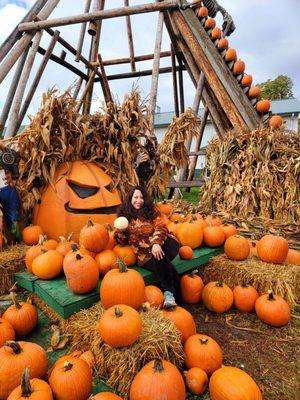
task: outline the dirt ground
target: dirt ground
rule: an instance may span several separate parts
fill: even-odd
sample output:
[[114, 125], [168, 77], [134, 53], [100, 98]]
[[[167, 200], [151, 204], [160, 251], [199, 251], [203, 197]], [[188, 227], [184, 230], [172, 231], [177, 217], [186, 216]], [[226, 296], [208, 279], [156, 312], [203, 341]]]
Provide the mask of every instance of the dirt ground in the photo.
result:
[[299, 371], [300, 357], [299, 317], [294, 317], [286, 327], [278, 328], [270, 327], [259, 320], [255, 314], [242, 313], [234, 309], [220, 315], [209, 312], [202, 304], [192, 305], [185, 304], [182, 306], [193, 314], [197, 327], [197, 332], [207, 334], [217, 341], [223, 350], [223, 364], [242, 368], [254, 378], [262, 391], [264, 400], [299, 400], [300, 387], [299, 382], [299, 373], [297, 378], [297, 369]]

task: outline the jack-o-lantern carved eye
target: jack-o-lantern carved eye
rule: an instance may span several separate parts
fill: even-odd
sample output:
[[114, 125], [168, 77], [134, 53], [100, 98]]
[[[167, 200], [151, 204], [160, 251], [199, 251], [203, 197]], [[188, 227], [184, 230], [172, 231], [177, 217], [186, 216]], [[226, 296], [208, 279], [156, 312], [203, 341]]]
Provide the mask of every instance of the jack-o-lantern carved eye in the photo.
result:
[[114, 188], [112, 181], [111, 183], [110, 183], [107, 185], [105, 185], [105, 189], [111, 192]]
[[99, 190], [99, 187], [83, 186], [78, 185], [71, 181], [67, 181], [68, 184], [71, 189], [76, 193], [79, 198], [84, 199], [91, 196], [95, 195]]

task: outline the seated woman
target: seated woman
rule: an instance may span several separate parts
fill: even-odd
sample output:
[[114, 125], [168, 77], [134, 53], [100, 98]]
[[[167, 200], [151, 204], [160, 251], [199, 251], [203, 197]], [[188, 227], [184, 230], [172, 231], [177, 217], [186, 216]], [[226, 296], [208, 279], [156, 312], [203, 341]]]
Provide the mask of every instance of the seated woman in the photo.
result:
[[178, 300], [179, 292], [179, 279], [178, 274], [174, 266], [171, 262], [177, 254], [179, 249], [179, 243], [169, 232], [164, 222], [162, 221], [160, 212], [157, 209], [152, 199], [143, 186], [136, 186], [130, 190], [118, 212], [118, 217], [122, 216], [127, 218], [129, 222], [129, 227], [125, 230], [117, 230], [115, 233], [115, 238], [118, 243], [122, 245], [131, 245], [137, 254], [138, 260], [138, 265], [154, 273], [159, 279], [162, 288], [164, 292], [164, 308], [170, 308], [176, 306], [175, 296]]

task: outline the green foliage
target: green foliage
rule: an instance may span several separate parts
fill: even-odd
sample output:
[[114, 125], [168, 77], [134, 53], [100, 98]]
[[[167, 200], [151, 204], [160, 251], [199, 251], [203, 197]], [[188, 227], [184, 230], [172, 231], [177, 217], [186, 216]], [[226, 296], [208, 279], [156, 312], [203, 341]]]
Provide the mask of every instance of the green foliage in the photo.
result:
[[199, 203], [200, 197], [200, 188], [198, 187], [192, 187], [190, 191], [191, 192], [186, 192], [184, 188], [181, 189], [181, 191], [183, 195], [183, 200], [184, 200], [196, 205]]
[[293, 82], [291, 78], [285, 75], [279, 75], [274, 80], [269, 79], [265, 82], [263, 82], [257, 85], [261, 90], [261, 97], [265, 99], [272, 100], [277, 100], [293, 98], [293, 91], [292, 93]]

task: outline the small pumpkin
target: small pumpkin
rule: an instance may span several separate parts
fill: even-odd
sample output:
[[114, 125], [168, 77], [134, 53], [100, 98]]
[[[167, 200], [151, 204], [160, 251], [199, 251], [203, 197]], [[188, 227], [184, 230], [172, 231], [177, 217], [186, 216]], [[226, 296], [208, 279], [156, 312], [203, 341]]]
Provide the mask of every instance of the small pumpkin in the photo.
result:
[[162, 311], [165, 317], [172, 321], [181, 334], [181, 339], [183, 343], [192, 335], [196, 334], [196, 327], [194, 319], [192, 315], [188, 311], [181, 307], [177, 306], [175, 308], [171, 309], [163, 309]]
[[118, 245], [114, 247], [113, 250], [116, 255], [118, 259], [122, 260], [127, 266], [132, 266], [136, 264], [137, 259], [136, 255], [133, 250], [131, 246], [128, 245], [124, 246]]
[[206, 390], [208, 383], [208, 376], [206, 372], [202, 369], [198, 367], [193, 367], [186, 372], [185, 377], [186, 384], [189, 391], [193, 394], [199, 395], [203, 394]]
[[175, 222], [176, 221], [181, 223], [184, 222], [184, 218], [181, 214], [177, 213], [172, 213], [169, 218], [171, 222]]
[[217, 342], [209, 336], [202, 334], [196, 334], [187, 339], [184, 345], [185, 363], [188, 368], [197, 367], [203, 369], [209, 376], [216, 370], [221, 367], [222, 363], [222, 352], [221, 348]]
[[164, 297], [162, 291], [157, 287], [153, 285], [147, 285], [145, 288], [145, 299], [150, 305], [151, 306], [159, 308], [163, 307], [162, 306], [164, 301]]
[[213, 29], [216, 27], [216, 22], [214, 18], [207, 18], [207, 19], [204, 24], [204, 27], [206, 30]]
[[187, 246], [181, 246], [179, 249], [179, 255], [181, 259], [191, 259], [193, 256], [193, 251], [191, 247]]
[[270, 107], [270, 101], [265, 99], [264, 99], [257, 101], [256, 108], [257, 112], [262, 113], [267, 113], [269, 111]]
[[190, 304], [196, 304], [200, 302], [202, 297], [202, 293], [204, 286], [203, 282], [201, 278], [197, 273], [199, 271], [195, 270], [188, 274], [182, 276], [181, 281], [180, 279], [181, 292], [183, 301]]
[[202, 229], [200, 225], [192, 222], [184, 222], [179, 225], [179, 226], [177, 230], [177, 237], [182, 247], [183, 246], [188, 246], [192, 249], [194, 249], [201, 246], [203, 239], [203, 233]]
[[109, 392], [102, 392], [92, 396], [89, 400], [121, 400], [123, 399], [119, 396], [113, 393]]
[[212, 214], [205, 217], [205, 221], [207, 224], [207, 226], [220, 226], [222, 225], [222, 221], [221, 220], [216, 214], [212, 213]]
[[175, 222], [170, 222], [167, 226], [169, 232], [173, 234], [173, 235], [177, 237], [177, 231], [180, 223], [178, 222], [180, 221], [173, 221]]
[[125, 304], [137, 309], [143, 304], [145, 297], [145, 284], [141, 274], [133, 269], [128, 269], [125, 263], [119, 260], [119, 269], [113, 269], [107, 272], [101, 283], [100, 290], [100, 296], [101, 302], [104, 308], [109, 308], [118, 304]]
[[20, 383], [24, 368], [28, 366], [30, 370], [30, 378], [40, 378], [45, 375], [47, 368], [47, 356], [45, 351], [42, 347], [35, 343], [20, 341], [21, 342], [8, 341], [5, 346], [0, 348], [0, 400], [6, 400], [9, 395]]
[[239, 235], [233, 235], [226, 239], [224, 246], [224, 250], [227, 257], [232, 260], [238, 260], [236, 261], [244, 260], [247, 258], [250, 252], [250, 246], [248, 240], [243, 237]]
[[235, 286], [233, 290], [234, 302], [235, 307], [239, 310], [245, 312], [253, 312], [255, 309], [255, 303], [259, 296], [256, 290], [253, 286], [249, 285], [244, 282], [241, 283], [243, 284]]
[[76, 259], [76, 255], [79, 254], [82, 256], [87, 255], [91, 256], [93, 259], [96, 255], [96, 254], [87, 250], [86, 248], [80, 247], [76, 244], [72, 244], [71, 249], [72, 250], [68, 252], [64, 258], [63, 263], [63, 267], [67, 266], [70, 263], [74, 262]]
[[68, 400], [72, 397], [72, 400], [86, 400], [92, 392], [92, 376], [91, 369], [85, 361], [79, 358], [70, 358], [69, 360], [63, 363], [58, 363], [53, 369], [49, 378], [49, 383], [54, 395], [55, 399], [60, 400]]
[[105, 226], [107, 230], [109, 235], [109, 239], [107, 244], [105, 248], [105, 250], [113, 250], [113, 249], [117, 244], [116, 240], [115, 242], [114, 233], [115, 233], [113, 229], [110, 224], [105, 224]]
[[93, 290], [97, 286], [99, 279], [99, 272], [97, 264], [95, 260], [90, 256], [87, 255], [81, 256], [79, 252], [76, 256], [76, 260], [67, 264], [64, 268], [64, 272], [66, 276], [67, 285], [74, 293], [79, 294], [83, 294], [88, 293]]
[[290, 307], [286, 301], [282, 297], [278, 295], [274, 295], [270, 289], [266, 294], [264, 294], [258, 298], [255, 304], [255, 310], [257, 315], [259, 319], [268, 324], [275, 327], [281, 327], [287, 324], [290, 320], [291, 316], [291, 312]]
[[225, 61], [228, 62], [235, 61], [237, 59], [237, 55], [236, 50], [232, 48], [228, 48], [225, 55]]
[[224, 233], [225, 233], [226, 239], [231, 236], [236, 235], [238, 233], [237, 229], [234, 225], [230, 224], [225, 224], [220, 226]]
[[30, 246], [26, 252], [25, 257], [25, 264], [28, 272], [31, 273], [32, 273], [32, 263], [35, 258], [43, 253], [46, 249], [42, 245], [38, 244], [36, 245]]
[[97, 326], [99, 333], [105, 343], [112, 347], [124, 347], [132, 345], [140, 337], [142, 330], [142, 322], [141, 315], [136, 310], [129, 306], [121, 304], [122, 305], [116, 305], [106, 310], [101, 316]]
[[41, 254], [34, 258], [32, 265], [32, 273], [41, 279], [52, 279], [60, 275], [63, 269], [63, 257], [61, 253], [56, 250], [43, 250]]
[[118, 268], [117, 261], [117, 256], [115, 252], [111, 250], [103, 250], [103, 251], [96, 255], [95, 260], [99, 270], [100, 275], [103, 276], [110, 270], [114, 268]]
[[209, 386], [209, 392], [211, 400], [231, 400], [235, 399], [244, 400], [262, 400], [263, 398], [260, 389], [250, 375], [249, 375], [244, 371], [235, 367], [225, 366], [220, 368], [214, 372], [210, 379]]
[[216, 27], [214, 28], [213, 29], [210, 34], [211, 39], [214, 40], [221, 39], [222, 35], [222, 32], [220, 28]]
[[109, 239], [109, 235], [107, 229], [102, 225], [97, 223], [93, 223], [90, 219], [85, 226], [81, 229], [79, 237], [79, 244], [83, 247], [90, 251], [98, 253], [105, 249], [108, 243]]
[[129, 224], [129, 222], [126, 217], [119, 217], [115, 219], [114, 224], [114, 228], [117, 229], [122, 230], [126, 230], [128, 228]]
[[203, 7], [200, 7], [197, 13], [197, 15], [199, 18], [203, 18], [208, 16], [208, 9], [206, 7], [202, 6]]
[[95, 365], [95, 358], [93, 354], [90, 350], [87, 351], [83, 352], [80, 356], [79, 354], [79, 358], [83, 360], [88, 364], [92, 371]]
[[245, 70], [245, 65], [244, 61], [243, 61], [239, 59], [240, 60], [235, 61], [234, 65], [233, 66], [233, 73], [235, 76], [243, 74]]
[[14, 389], [10, 394], [7, 400], [24, 400], [28, 399], [37, 400], [53, 400], [52, 391], [49, 385], [44, 381], [40, 379], [35, 378], [30, 380], [29, 373], [29, 368], [26, 366], [24, 369], [21, 380], [21, 384]]
[[260, 88], [255, 86], [251, 86], [248, 92], [248, 97], [251, 98], [255, 98], [259, 97], [260, 93]]
[[228, 49], [229, 45], [229, 43], [227, 39], [225, 38], [221, 38], [218, 42], [217, 46], [219, 50], [223, 50]]
[[5, 345], [7, 341], [16, 339], [15, 338], [15, 332], [12, 325], [11, 326], [10, 322], [2, 318], [0, 318], [0, 347], [4, 346]]
[[56, 240], [52, 239], [48, 239], [46, 235], [44, 235], [43, 238], [42, 243], [41, 243], [43, 246], [44, 247], [48, 250], [55, 250], [58, 244], [58, 242]]
[[40, 236], [41, 235], [43, 235], [43, 231], [41, 227], [37, 225], [31, 225], [29, 226], [24, 228], [22, 232], [22, 239], [25, 244], [30, 245], [34, 245], [38, 244]]
[[288, 254], [289, 247], [288, 243], [286, 239], [280, 236], [270, 234], [266, 234], [257, 243], [257, 253], [260, 259], [265, 262], [274, 263], [283, 263], [285, 260]]
[[165, 200], [157, 204], [157, 207], [160, 212], [168, 217], [172, 212], [173, 210], [173, 205]]
[[299, 265], [300, 267], [300, 252], [292, 249], [289, 249], [288, 252], [285, 262], [290, 264]]
[[216, 282], [211, 282], [204, 286], [202, 294], [202, 299], [204, 304], [206, 308], [213, 312], [222, 313], [228, 311], [231, 307], [233, 303], [233, 293], [231, 289], [224, 283], [220, 281], [214, 281]]
[[38, 320], [38, 315], [37, 308], [33, 305], [27, 302], [18, 302], [15, 292], [11, 292], [11, 296], [12, 298], [13, 304], [7, 308], [5, 312], [3, 313], [2, 318], [10, 323], [13, 328], [15, 332], [16, 336], [23, 336], [29, 333], [36, 327]]
[[244, 75], [241, 81], [241, 85], [244, 86], [251, 86], [252, 82], [253, 82], [253, 78], [251, 74], [244, 74]]
[[165, 360], [153, 360], [146, 364], [137, 374], [134, 378], [131, 385], [129, 399], [132, 400], [176, 400], [186, 400], [186, 394], [184, 380], [175, 365]]
[[273, 115], [270, 119], [268, 123], [269, 123], [269, 127], [272, 128], [276, 129], [277, 128], [281, 127], [283, 124], [283, 120], [281, 116], [277, 115]]
[[219, 247], [223, 245], [226, 239], [225, 233], [224, 232], [220, 226], [207, 226], [203, 231], [203, 240], [205, 244], [209, 247]]
[[59, 241], [57, 245], [56, 250], [64, 256], [66, 256], [67, 253], [72, 250], [72, 245], [77, 243], [71, 240], [72, 234], [72, 233], [66, 238], [62, 236], [59, 237]]

